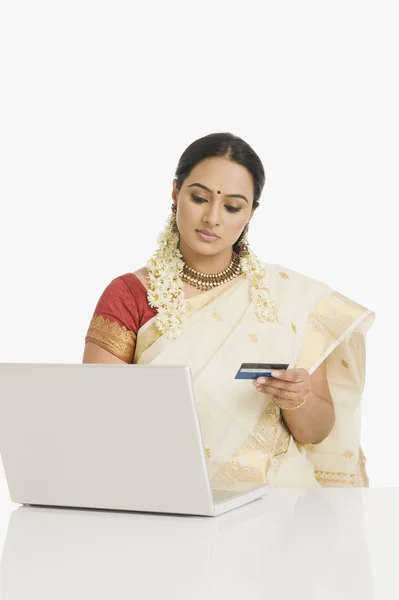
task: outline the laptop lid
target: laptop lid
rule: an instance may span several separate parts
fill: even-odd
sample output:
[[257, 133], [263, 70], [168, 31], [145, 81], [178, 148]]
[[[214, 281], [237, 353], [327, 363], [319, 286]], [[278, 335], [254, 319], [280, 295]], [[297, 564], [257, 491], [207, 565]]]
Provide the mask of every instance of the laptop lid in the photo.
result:
[[11, 498], [18, 503], [190, 514], [212, 514], [213, 505], [192, 384], [191, 371], [187, 366], [89, 364], [29, 364], [0, 364], [0, 449]]

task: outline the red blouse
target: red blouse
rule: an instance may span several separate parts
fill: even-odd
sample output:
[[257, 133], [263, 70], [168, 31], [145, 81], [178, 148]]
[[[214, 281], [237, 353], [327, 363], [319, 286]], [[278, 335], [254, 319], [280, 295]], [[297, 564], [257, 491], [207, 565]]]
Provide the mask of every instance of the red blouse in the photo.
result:
[[132, 273], [127, 273], [112, 280], [99, 298], [85, 338], [85, 342], [93, 342], [127, 363], [133, 363], [137, 334], [140, 328], [157, 313], [156, 309], [150, 307], [147, 298], [147, 290], [141, 281]]

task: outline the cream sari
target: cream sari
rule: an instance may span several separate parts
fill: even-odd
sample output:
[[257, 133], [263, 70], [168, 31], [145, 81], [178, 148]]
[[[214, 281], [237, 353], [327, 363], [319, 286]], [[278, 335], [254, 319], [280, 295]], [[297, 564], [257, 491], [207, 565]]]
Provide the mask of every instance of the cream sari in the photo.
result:
[[[265, 264], [265, 281], [279, 307], [279, 323], [260, 323], [256, 317], [254, 304], [250, 297], [249, 283], [244, 274], [230, 282], [190, 298], [181, 337], [174, 341], [168, 340], [155, 329], [155, 316], [138, 331], [134, 360], [135, 364], [188, 365], [191, 369], [201, 430], [207, 458], [208, 471], [213, 487], [246, 490], [264, 483], [274, 486], [304, 487], [335, 486], [368, 486], [364, 457], [360, 445], [360, 423], [361, 401], [365, 380], [365, 336], [375, 317], [374, 313], [316, 280], [277, 265]], [[270, 395], [257, 392], [250, 381], [233, 379], [241, 363], [263, 361], [288, 363], [290, 368], [306, 368], [311, 375], [325, 359], [327, 363], [327, 375], [336, 413], [336, 423], [330, 435], [319, 445], [300, 445], [294, 440]]]

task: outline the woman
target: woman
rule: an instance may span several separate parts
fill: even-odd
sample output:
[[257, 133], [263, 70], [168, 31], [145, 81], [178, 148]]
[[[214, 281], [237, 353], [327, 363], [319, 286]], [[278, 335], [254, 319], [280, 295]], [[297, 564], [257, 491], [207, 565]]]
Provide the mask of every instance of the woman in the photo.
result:
[[[87, 332], [83, 363], [187, 364], [191, 369], [209, 472], [214, 487], [249, 489], [262, 483], [277, 486], [367, 486], [365, 458], [360, 447], [360, 407], [365, 378], [365, 335], [374, 320], [374, 313], [318, 281], [279, 265], [261, 263], [249, 247], [247, 237], [248, 227], [257, 207], [265, 181], [265, 173], [259, 157], [245, 141], [229, 133], [215, 133], [196, 140], [185, 151], [180, 159], [173, 183], [171, 215], [163, 232], [158, 238], [158, 249], [146, 266], [113, 279], [99, 299]], [[251, 383], [233, 378], [242, 362], [265, 362], [288, 363], [290, 368]]]

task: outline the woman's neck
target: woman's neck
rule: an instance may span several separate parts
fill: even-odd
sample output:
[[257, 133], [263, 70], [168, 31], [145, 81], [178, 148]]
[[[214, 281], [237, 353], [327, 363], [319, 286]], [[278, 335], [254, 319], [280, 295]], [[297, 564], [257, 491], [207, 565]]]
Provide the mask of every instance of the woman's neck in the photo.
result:
[[232, 259], [233, 251], [228, 248], [218, 254], [212, 255], [204, 255], [198, 254], [181, 242], [179, 248], [184, 260], [188, 266], [197, 271], [208, 274], [211, 273], [219, 273], [225, 269], [230, 265]]

